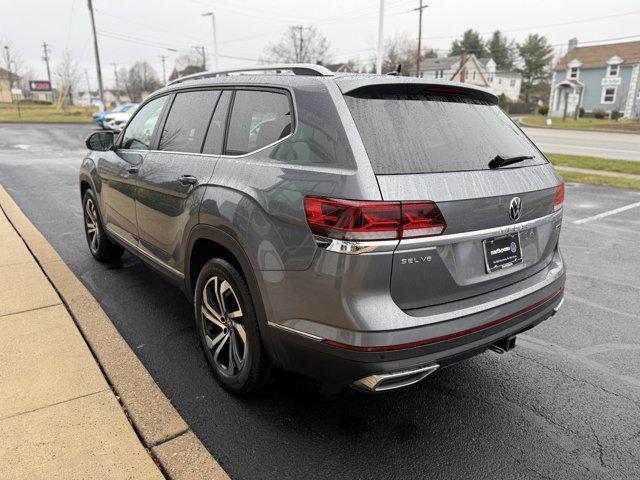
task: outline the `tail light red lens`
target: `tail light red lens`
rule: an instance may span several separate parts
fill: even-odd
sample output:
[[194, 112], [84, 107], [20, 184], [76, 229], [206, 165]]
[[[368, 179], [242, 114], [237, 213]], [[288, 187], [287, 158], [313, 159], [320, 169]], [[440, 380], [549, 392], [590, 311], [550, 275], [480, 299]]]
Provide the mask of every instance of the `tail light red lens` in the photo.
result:
[[437, 235], [442, 234], [447, 226], [436, 204], [432, 202], [372, 202], [343, 200], [312, 197], [307, 197], [304, 202], [305, 212], [307, 221], [313, 233], [326, 237], [343, 240], [385, 240], [398, 239], [404, 237], [415, 237]]
[[563, 180], [558, 186], [557, 188], [556, 195], [554, 202], [554, 212], [560, 210], [563, 206], [564, 199], [565, 193], [565, 183]]

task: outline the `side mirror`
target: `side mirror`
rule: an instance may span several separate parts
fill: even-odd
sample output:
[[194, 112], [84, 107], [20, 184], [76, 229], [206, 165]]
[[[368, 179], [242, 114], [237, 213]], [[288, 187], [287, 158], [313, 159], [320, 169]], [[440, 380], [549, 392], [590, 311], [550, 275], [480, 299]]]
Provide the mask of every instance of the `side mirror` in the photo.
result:
[[91, 150], [98, 151], [108, 151], [113, 147], [115, 138], [114, 132], [110, 131], [96, 131], [89, 135], [85, 141], [86, 146]]

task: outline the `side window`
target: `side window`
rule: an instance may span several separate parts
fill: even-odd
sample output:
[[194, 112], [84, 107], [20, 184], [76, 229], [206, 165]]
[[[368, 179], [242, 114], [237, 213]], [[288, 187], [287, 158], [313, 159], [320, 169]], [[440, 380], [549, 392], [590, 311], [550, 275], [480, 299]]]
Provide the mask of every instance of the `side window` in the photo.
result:
[[288, 95], [279, 93], [263, 91], [240, 90], [236, 93], [229, 125], [227, 140], [226, 153], [232, 155], [239, 155], [252, 152], [270, 144], [288, 135], [292, 128], [292, 117]]
[[158, 149], [163, 150], [194, 153], [200, 152], [210, 118], [217, 100], [220, 95], [220, 91], [210, 90], [178, 93], [175, 97], [163, 129]]
[[222, 153], [223, 144], [226, 119], [231, 96], [231, 91], [223, 91], [219, 99], [207, 133], [203, 149], [203, 153], [210, 154], [214, 154], [218, 155]]
[[147, 150], [149, 149], [154, 130], [168, 97], [166, 95], [151, 101], [145, 105], [138, 111], [125, 130], [121, 147], [123, 149], [130, 149]]

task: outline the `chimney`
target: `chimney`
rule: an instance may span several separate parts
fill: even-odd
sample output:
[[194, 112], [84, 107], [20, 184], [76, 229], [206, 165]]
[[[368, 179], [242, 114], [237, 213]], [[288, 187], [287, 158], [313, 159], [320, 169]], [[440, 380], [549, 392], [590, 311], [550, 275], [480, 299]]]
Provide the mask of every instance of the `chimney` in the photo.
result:
[[464, 84], [465, 80], [466, 68], [467, 54], [466, 50], [462, 52], [460, 60], [460, 82]]
[[569, 39], [568, 44], [568, 52], [572, 50], [577, 47], [578, 43], [578, 41], [576, 37]]

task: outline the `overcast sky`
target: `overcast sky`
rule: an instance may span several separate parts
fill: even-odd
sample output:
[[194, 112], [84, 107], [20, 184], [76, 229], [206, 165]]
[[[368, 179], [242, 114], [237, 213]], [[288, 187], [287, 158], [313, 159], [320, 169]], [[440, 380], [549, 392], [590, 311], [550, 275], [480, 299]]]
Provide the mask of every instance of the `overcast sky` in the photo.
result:
[[[378, 0], [315, 0], [311, 1], [269, 0], [94, 0], [97, 29], [103, 33], [98, 37], [106, 88], [114, 84], [113, 65], [128, 66], [141, 59], [149, 61], [162, 78], [161, 55], [167, 55], [167, 76], [173, 66], [173, 58], [195, 45], [204, 45], [212, 67], [212, 33], [211, 18], [200, 15], [213, 10], [217, 16], [220, 68], [251, 66], [264, 52], [265, 45], [278, 40], [289, 24], [315, 25], [330, 42], [332, 59], [342, 62], [350, 58], [363, 62], [373, 59], [377, 40]], [[568, 39], [575, 36], [582, 42], [640, 40], [640, 0], [482, 0], [423, 0], [431, 6], [425, 10], [423, 26], [423, 45], [437, 49], [444, 56], [452, 41], [468, 28], [474, 28], [487, 35], [498, 28], [519, 42], [530, 33], [541, 33], [560, 49], [564, 48]], [[10, 42], [40, 79], [47, 78], [41, 57], [43, 40], [51, 44], [53, 65], [65, 49], [69, 49], [88, 73], [92, 88], [97, 88], [89, 18], [86, 0], [3, 0], [0, 18], [0, 39]], [[418, 14], [410, 10], [418, 6], [419, 0], [386, 0], [385, 37], [404, 33], [417, 39]], [[82, 89], [87, 86], [83, 76]]]

